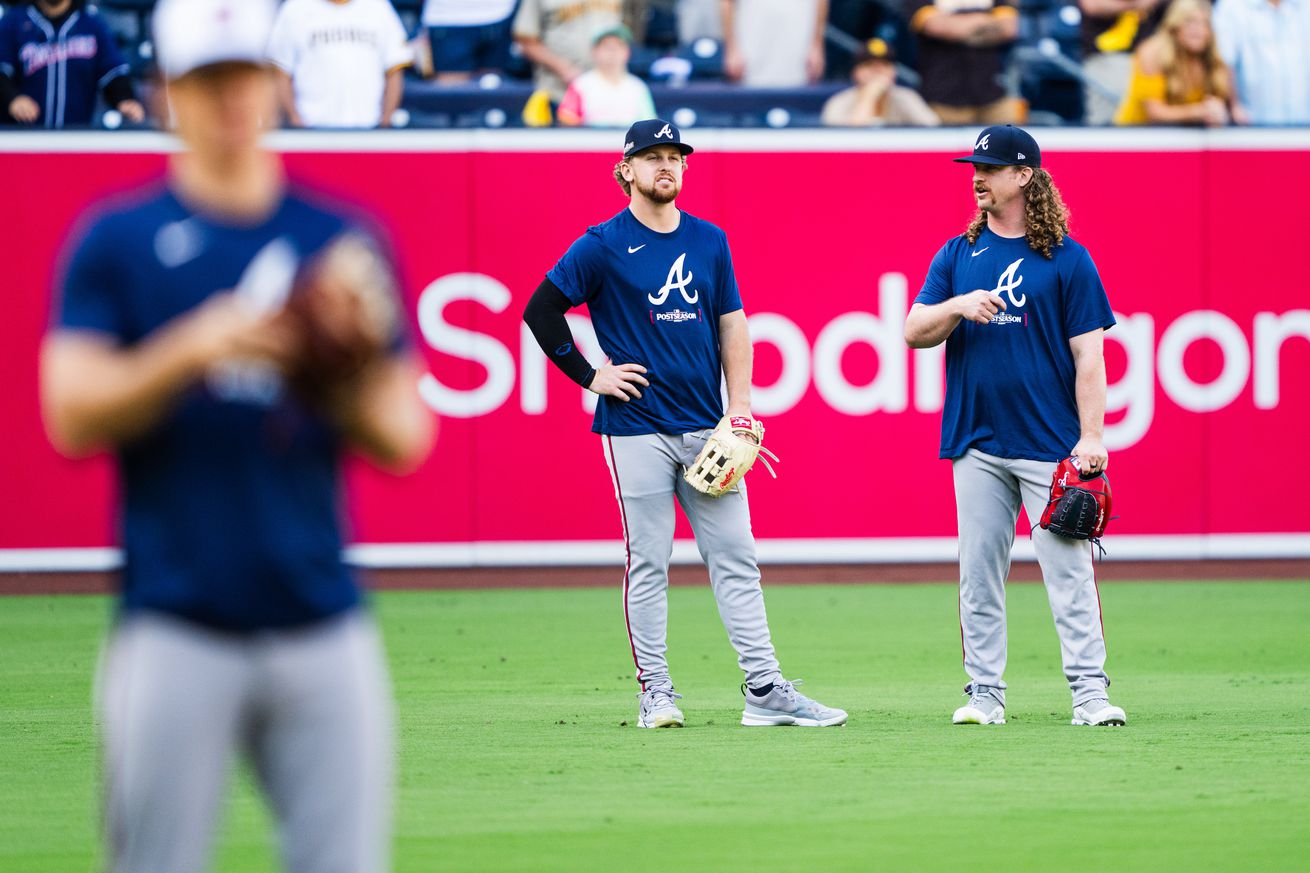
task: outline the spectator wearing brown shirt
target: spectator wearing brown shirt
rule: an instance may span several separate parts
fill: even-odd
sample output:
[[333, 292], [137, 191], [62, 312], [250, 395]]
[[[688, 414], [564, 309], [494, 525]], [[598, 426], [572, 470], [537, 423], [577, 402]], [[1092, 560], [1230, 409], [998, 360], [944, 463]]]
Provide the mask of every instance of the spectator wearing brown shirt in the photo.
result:
[[1013, 0], [907, 0], [911, 30], [918, 36], [919, 50], [918, 70], [922, 78], [920, 92], [930, 107], [946, 125], [990, 125], [1022, 122], [1022, 103], [1006, 95], [1000, 80], [1007, 48], [1017, 39], [1018, 27], [1017, 12]]

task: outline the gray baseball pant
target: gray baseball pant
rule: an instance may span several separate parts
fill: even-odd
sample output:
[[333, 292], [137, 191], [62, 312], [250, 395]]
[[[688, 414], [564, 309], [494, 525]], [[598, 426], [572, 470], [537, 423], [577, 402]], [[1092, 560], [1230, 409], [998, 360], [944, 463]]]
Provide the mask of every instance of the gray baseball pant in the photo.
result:
[[111, 633], [102, 662], [98, 694], [103, 723], [110, 869], [116, 873], [197, 873], [208, 868], [213, 837], [234, 752], [247, 754], [274, 813], [284, 867], [293, 873], [378, 873], [389, 868], [393, 729], [391, 696], [379, 634], [368, 615], [356, 611], [306, 628], [241, 635], [224, 634], [157, 613], [131, 614]]
[[965, 671], [975, 685], [987, 686], [1004, 705], [1006, 651], [1005, 582], [1009, 574], [1018, 510], [1022, 504], [1033, 526], [1033, 540], [1060, 642], [1063, 665], [1075, 706], [1105, 696], [1109, 681], [1104, 671], [1106, 654], [1099, 597], [1094, 578], [1092, 547], [1088, 542], [1062, 537], [1036, 526], [1047, 503], [1055, 462], [1005, 459], [971, 449], [953, 462], [959, 536], [960, 572], [960, 616]]
[[675, 528], [674, 498], [690, 521], [701, 556], [706, 563], [718, 610], [749, 686], [758, 688], [782, 678], [768, 627], [744, 480], [735, 491], [714, 499], [694, 489], [683, 477], [684, 468], [692, 464], [712, 431], [708, 429], [681, 435], [602, 436], [605, 457], [611, 472], [620, 509], [628, 555], [622, 596], [637, 680], [643, 690], [672, 686], [667, 659], [668, 573]]

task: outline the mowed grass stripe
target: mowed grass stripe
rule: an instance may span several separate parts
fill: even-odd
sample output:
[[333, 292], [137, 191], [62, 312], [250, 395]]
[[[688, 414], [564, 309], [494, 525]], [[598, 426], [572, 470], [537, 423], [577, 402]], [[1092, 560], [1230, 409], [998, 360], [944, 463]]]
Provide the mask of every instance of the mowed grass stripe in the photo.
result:
[[[769, 587], [765, 597], [784, 670], [815, 696], [852, 713], [846, 728], [821, 730], [741, 728], [739, 673], [707, 587], [671, 591], [670, 660], [689, 725], [681, 730], [636, 730], [636, 691], [617, 589], [386, 592], [374, 600], [387, 642], [401, 716], [396, 871], [596, 870], [674, 866], [688, 870], [939, 870], [984, 862], [1022, 871], [1091, 864], [1120, 870], [1300, 868], [1310, 812], [1310, 584], [1292, 582], [1182, 583], [1102, 583], [1114, 700], [1129, 711], [1127, 729], [1073, 729], [1054, 629], [1041, 585], [1011, 585], [1008, 726], [959, 729], [948, 724], [962, 685], [954, 585]], [[0, 869], [22, 871], [92, 870], [99, 858], [91, 677], [111, 605], [98, 597], [32, 597], [0, 600], [0, 772]], [[267, 817], [243, 775], [218, 840], [217, 871], [275, 871]]]

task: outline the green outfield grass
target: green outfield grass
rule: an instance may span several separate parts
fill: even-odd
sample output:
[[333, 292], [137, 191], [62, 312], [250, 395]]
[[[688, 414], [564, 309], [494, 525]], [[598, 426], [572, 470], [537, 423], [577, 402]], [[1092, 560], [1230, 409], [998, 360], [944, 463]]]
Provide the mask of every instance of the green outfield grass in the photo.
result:
[[[386, 593], [377, 598], [399, 702], [401, 739], [395, 861], [397, 871], [681, 870], [685, 871], [988, 870], [1304, 870], [1310, 836], [1310, 582], [1102, 583], [1114, 700], [1130, 714], [1124, 729], [1074, 728], [1044, 590], [1032, 584], [1010, 586], [1009, 724], [1003, 727], [952, 727], [948, 715], [963, 699], [954, 585], [770, 587], [766, 594], [776, 641], [787, 675], [807, 679], [806, 691], [852, 713], [847, 727], [821, 730], [741, 728], [738, 671], [707, 589], [675, 589], [671, 596], [671, 662], [689, 724], [684, 730], [636, 730], [634, 685], [617, 590], [516, 590]], [[97, 781], [90, 681], [110, 606], [104, 597], [0, 598], [0, 870], [27, 873], [97, 870]], [[274, 871], [267, 817], [243, 777], [219, 837], [217, 871]]]

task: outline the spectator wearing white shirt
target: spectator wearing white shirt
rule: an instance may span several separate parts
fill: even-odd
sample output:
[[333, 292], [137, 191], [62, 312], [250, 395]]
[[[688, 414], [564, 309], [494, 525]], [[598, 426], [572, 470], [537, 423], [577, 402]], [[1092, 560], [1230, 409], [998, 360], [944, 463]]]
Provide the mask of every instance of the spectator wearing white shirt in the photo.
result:
[[1221, 0], [1216, 7], [1213, 24], [1220, 55], [1232, 70], [1238, 100], [1246, 110], [1250, 123], [1264, 125], [1310, 125], [1310, 0]]
[[425, 0], [422, 11], [421, 22], [427, 33], [431, 48], [432, 68], [438, 83], [457, 83], [470, 81], [474, 73], [501, 72], [508, 66], [512, 18], [517, 0]]
[[361, 128], [387, 127], [403, 92], [402, 70], [413, 61], [401, 20], [388, 0], [285, 0], [278, 12], [268, 49], [269, 58], [278, 70], [278, 97], [291, 125], [300, 127]]
[[593, 39], [592, 56], [593, 68], [575, 78], [569, 85], [557, 114], [558, 123], [568, 126], [611, 127], [628, 127], [633, 123], [656, 115], [650, 90], [646, 83], [628, 71], [631, 49], [632, 33], [625, 25], [604, 29]]
[[828, 0], [719, 0], [724, 38], [724, 71], [728, 78], [749, 87], [787, 88], [804, 86], [822, 79], [825, 64], [824, 33], [828, 18]]

